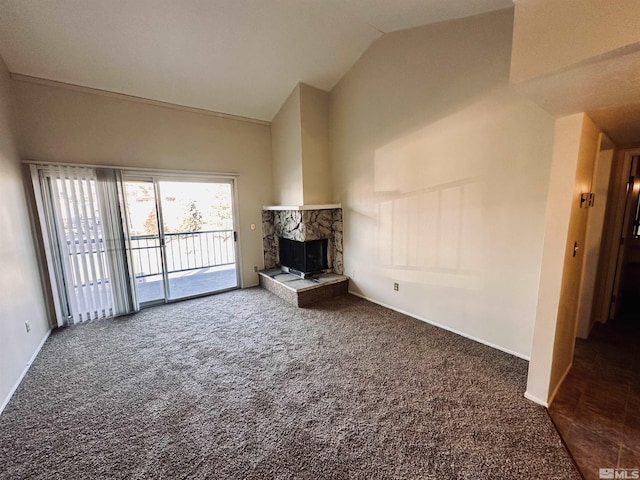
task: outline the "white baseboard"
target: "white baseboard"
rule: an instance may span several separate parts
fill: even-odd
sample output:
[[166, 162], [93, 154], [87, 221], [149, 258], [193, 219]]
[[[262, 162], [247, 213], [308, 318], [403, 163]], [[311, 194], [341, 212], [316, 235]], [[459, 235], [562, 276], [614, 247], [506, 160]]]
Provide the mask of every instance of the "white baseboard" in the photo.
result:
[[492, 343], [467, 334], [466, 333], [449, 327], [419, 316], [415, 314], [395, 307], [373, 299], [361, 294], [349, 290], [350, 294], [395, 311], [440, 328], [477, 342], [525, 360], [529, 361], [531, 357], [513, 351]]
[[33, 362], [36, 358], [45, 342], [49, 337], [52, 330], [51, 328], [46, 334], [27, 363], [23, 371], [10, 391], [0, 406], [0, 416], [6, 407], [25, 376]]
[[528, 392], [524, 392], [524, 397], [529, 400], [546, 408], [550, 407], [549, 406], [549, 403], [542, 400], [533, 395], [532, 395]]
[[550, 396], [548, 401], [544, 401], [533, 395], [528, 392], [525, 392], [524, 396], [528, 399], [547, 408], [551, 405], [559, 389], [572, 367], [572, 361], [563, 374], [561, 378], [554, 388], [554, 389]]

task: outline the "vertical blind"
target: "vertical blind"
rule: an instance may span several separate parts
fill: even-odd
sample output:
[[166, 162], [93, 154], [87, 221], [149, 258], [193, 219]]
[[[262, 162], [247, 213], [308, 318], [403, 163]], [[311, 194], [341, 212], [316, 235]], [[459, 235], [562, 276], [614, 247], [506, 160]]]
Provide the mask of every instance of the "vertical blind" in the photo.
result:
[[127, 238], [123, 212], [122, 178], [118, 170], [65, 166], [38, 166], [41, 199], [46, 226], [44, 231], [49, 248], [47, 252], [50, 275], [57, 284], [58, 305], [57, 312], [59, 326], [71, 324], [128, 313], [138, 309], [135, 292], [130, 282], [129, 264], [125, 242]]

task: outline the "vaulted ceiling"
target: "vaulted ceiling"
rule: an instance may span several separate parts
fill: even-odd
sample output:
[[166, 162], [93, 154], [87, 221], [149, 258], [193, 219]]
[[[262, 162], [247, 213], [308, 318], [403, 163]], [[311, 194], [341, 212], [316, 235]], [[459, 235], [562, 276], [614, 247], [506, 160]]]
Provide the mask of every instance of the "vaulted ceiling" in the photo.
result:
[[512, 6], [512, 0], [117, 0], [0, 0], [0, 53], [12, 73], [24, 75], [263, 120], [271, 120], [284, 100], [299, 81], [329, 91], [370, 45], [384, 33], [430, 23], [482, 13]]

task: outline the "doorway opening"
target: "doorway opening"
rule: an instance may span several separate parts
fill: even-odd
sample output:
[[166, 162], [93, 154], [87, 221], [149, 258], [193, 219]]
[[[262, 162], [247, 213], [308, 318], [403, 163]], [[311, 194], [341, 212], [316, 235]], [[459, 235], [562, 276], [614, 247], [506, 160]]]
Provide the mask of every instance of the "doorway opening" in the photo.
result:
[[594, 298], [592, 315], [601, 324], [619, 325], [624, 328], [640, 321], [640, 150], [633, 150], [620, 153], [616, 175], [612, 178], [610, 197], [601, 250], [601, 260], [598, 275], [599, 296]]
[[612, 304], [609, 316], [611, 320], [619, 321], [623, 326], [640, 318], [640, 191], [640, 155], [632, 156], [629, 172], [629, 180], [627, 188], [623, 225], [623, 231], [619, 244], [620, 245], [617, 260]]
[[623, 151], [610, 158], [613, 162], [610, 181], [605, 181], [607, 188], [603, 195], [596, 194], [596, 202], [607, 199], [606, 216], [595, 208], [590, 210], [589, 223], [598, 218], [592, 231], [587, 228], [586, 250], [592, 240], [592, 265], [588, 254], [585, 258], [580, 300], [586, 300], [579, 309], [577, 335], [572, 365], [549, 408], [549, 412], [585, 478], [596, 478], [598, 468], [603, 466], [624, 468], [638, 466], [640, 458], [640, 365], [637, 361], [637, 352], [640, 347], [640, 310], [638, 306], [640, 287], [640, 237], [639, 233], [640, 151]]

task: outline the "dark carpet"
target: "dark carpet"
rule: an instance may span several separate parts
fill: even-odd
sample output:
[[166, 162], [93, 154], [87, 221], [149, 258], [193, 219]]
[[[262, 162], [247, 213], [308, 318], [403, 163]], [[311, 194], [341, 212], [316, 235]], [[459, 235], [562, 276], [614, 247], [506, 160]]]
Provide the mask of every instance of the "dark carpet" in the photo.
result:
[[127, 317], [66, 328], [53, 333], [0, 419], [0, 479], [182, 478], [309, 479], [580, 479], [545, 410], [524, 399], [527, 362], [352, 296], [346, 296], [306, 309], [296, 309], [263, 289], [248, 289], [149, 309]]

